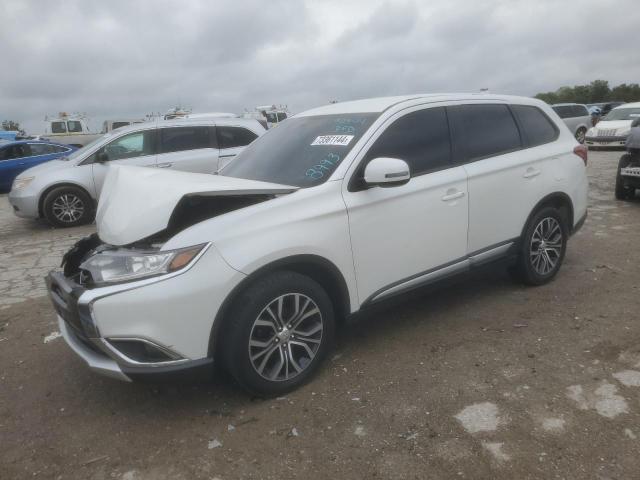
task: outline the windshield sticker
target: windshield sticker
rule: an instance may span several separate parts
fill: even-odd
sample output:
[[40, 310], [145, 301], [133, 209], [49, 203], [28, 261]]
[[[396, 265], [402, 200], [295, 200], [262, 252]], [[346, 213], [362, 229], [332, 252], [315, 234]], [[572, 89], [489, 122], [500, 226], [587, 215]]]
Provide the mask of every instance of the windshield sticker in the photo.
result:
[[307, 170], [305, 175], [313, 180], [317, 180], [323, 178], [326, 173], [330, 173], [333, 169], [340, 161], [340, 156], [336, 154], [330, 153], [321, 160], [319, 164], [315, 165]]
[[352, 135], [355, 134], [355, 127], [354, 127], [350, 125], [337, 125], [335, 129], [337, 133], [348, 134]]
[[347, 146], [354, 137], [354, 135], [322, 135], [317, 137], [310, 145], [312, 146], [316, 146], [320, 145], [325, 146], [327, 145], [332, 146]]

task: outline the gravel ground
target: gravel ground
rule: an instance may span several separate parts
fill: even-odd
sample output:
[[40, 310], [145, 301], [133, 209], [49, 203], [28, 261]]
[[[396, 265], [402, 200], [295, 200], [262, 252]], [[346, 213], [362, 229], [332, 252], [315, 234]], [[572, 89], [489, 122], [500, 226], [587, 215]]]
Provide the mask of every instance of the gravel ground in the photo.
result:
[[339, 332], [335, 353], [312, 383], [283, 398], [268, 400], [250, 399], [222, 375], [204, 385], [153, 385], [120, 383], [91, 374], [54, 333], [56, 326], [52, 309], [42, 294], [41, 277], [71, 241], [92, 229], [55, 231], [11, 217], [4, 197], [0, 199], [0, 296], [29, 300], [5, 303], [0, 312], [0, 478], [115, 479], [119, 480], [276, 478], [487, 479], [630, 479], [640, 477], [640, 249], [633, 248], [640, 238], [640, 201], [619, 203], [613, 199], [613, 181], [619, 153], [590, 152], [589, 174], [591, 179], [590, 216], [584, 228], [570, 242], [564, 266], [554, 283], [534, 289], [512, 284], [501, 268], [481, 270], [436, 289], [420, 291], [361, 315]]

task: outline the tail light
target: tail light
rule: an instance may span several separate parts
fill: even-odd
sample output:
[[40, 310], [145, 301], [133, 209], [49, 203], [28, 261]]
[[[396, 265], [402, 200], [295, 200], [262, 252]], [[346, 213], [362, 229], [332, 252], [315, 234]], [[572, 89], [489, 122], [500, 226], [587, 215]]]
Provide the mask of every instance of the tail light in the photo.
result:
[[577, 145], [572, 152], [581, 158], [586, 166], [588, 161], [588, 150], [586, 146], [582, 145]]

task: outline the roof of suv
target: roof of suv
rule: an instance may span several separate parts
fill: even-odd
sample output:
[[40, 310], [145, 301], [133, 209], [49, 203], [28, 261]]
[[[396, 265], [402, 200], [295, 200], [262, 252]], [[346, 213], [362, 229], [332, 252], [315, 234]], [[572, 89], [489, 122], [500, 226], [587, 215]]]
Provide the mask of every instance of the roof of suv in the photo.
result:
[[125, 132], [136, 131], [159, 127], [170, 127], [179, 126], [200, 125], [209, 126], [218, 125], [241, 126], [241, 125], [250, 126], [255, 128], [257, 126], [260, 131], [264, 131], [264, 127], [256, 120], [252, 119], [236, 118], [208, 118], [203, 119], [182, 119], [162, 120], [142, 122], [124, 126], [114, 130], [118, 135]]
[[550, 105], [553, 107], [562, 106], [587, 106], [586, 104], [582, 104], [578, 103], [566, 102], [568, 103], [559, 103]]
[[301, 113], [295, 116], [308, 116], [337, 114], [360, 113], [377, 113], [382, 112], [394, 106], [415, 100], [426, 100], [435, 102], [463, 100], [492, 100], [533, 104], [544, 104], [539, 100], [528, 97], [501, 95], [496, 95], [488, 93], [469, 93], [455, 94], [449, 93], [447, 94], [419, 94], [399, 96], [383, 97], [364, 99], [331, 104], [311, 109]]

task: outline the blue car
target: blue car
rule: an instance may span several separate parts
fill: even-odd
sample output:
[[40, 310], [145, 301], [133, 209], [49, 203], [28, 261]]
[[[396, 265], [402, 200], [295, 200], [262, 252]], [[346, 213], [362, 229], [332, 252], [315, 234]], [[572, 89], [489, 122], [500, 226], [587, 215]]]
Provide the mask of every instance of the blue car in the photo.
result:
[[12, 183], [16, 176], [25, 170], [44, 162], [64, 157], [77, 149], [76, 147], [45, 141], [28, 140], [18, 141], [12, 141], [0, 140], [0, 192], [6, 192], [10, 191]]

